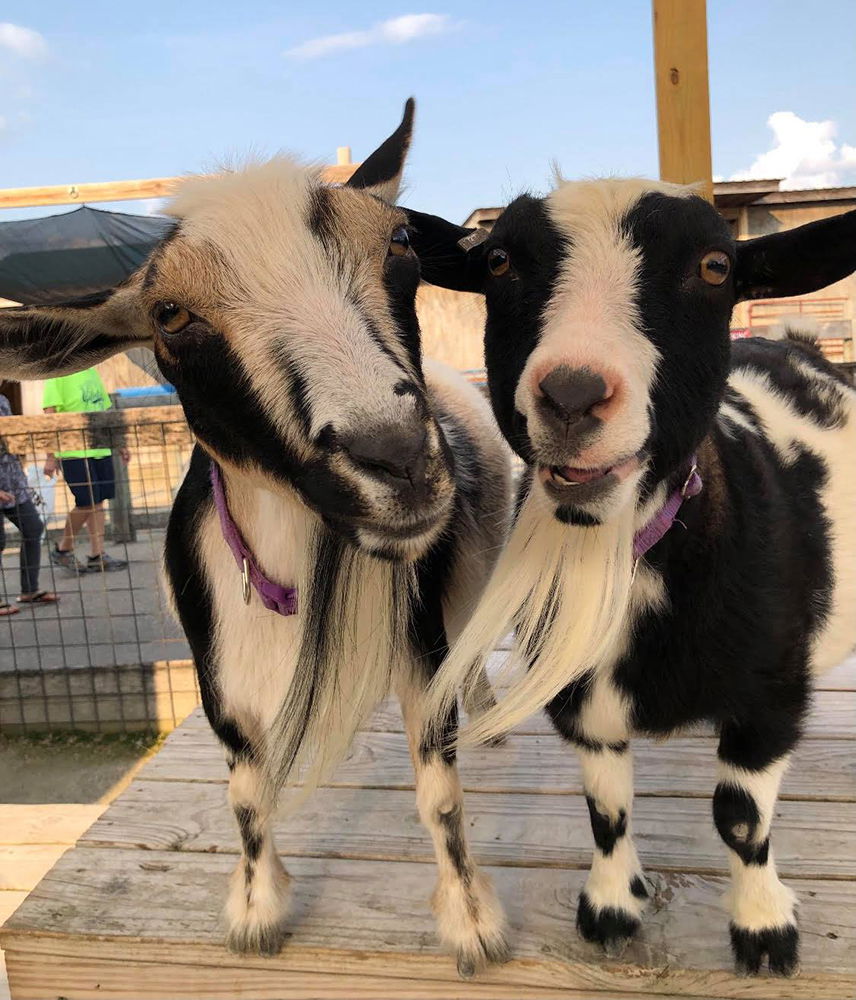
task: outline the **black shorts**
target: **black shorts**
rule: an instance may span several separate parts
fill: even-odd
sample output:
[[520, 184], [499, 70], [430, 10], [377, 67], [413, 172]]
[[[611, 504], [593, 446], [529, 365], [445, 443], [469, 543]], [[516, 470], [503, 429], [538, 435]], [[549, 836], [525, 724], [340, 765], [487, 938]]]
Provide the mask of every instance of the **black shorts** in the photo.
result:
[[75, 499], [75, 507], [86, 508], [115, 497], [115, 477], [112, 454], [101, 458], [62, 458], [60, 462], [64, 478]]

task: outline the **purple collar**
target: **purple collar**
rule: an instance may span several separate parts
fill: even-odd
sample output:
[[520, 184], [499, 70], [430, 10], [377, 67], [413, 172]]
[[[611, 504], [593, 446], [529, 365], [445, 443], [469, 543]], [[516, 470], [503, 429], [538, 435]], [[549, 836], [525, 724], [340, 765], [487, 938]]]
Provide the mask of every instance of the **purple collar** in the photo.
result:
[[696, 496], [702, 491], [703, 483], [697, 468], [697, 459], [693, 457], [690, 470], [682, 487], [673, 491], [663, 506], [648, 523], [634, 535], [634, 558], [638, 560], [663, 538], [675, 522], [677, 514], [685, 500]]
[[215, 505], [219, 516], [222, 534], [233, 554], [241, 573], [243, 599], [246, 605], [250, 602], [250, 586], [255, 589], [264, 607], [283, 616], [290, 616], [297, 613], [297, 589], [293, 587], [284, 587], [268, 579], [259, 567], [252, 552], [231, 515], [228, 506], [221, 472], [216, 462], [212, 460], [210, 466], [210, 475]]

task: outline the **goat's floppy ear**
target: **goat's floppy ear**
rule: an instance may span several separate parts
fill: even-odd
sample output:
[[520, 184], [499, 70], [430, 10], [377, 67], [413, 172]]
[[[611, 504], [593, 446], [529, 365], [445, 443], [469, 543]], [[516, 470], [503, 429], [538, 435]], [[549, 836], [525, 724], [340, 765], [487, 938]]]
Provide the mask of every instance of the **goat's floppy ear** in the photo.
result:
[[484, 293], [485, 275], [484, 243], [488, 236], [485, 230], [460, 227], [439, 217], [406, 209], [410, 225], [410, 243], [419, 259], [422, 279], [431, 284], [459, 291]]
[[128, 348], [150, 345], [152, 334], [150, 323], [140, 304], [139, 292], [142, 284], [142, 272], [138, 272], [123, 284], [112, 290], [59, 305], [19, 307], [0, 309], [0, 378], [33, 379], [67, 374], [84, 369]]
[[402, 119], [397, 129], [364, 161], [359, 165], [347, 182], [347, 186], [369, 190], [373, 194], [390, 205], [396, 201], [399, 191], [405, 162], [411, 141], [415, 108], [415, 100], [411, 97], [406, 102]]
[[778, 233], [738, 242], [735, 284], [738, 300], [795, 296], [815, 291], [840, 280], [856, 270], [856, 210], [821, 220]]

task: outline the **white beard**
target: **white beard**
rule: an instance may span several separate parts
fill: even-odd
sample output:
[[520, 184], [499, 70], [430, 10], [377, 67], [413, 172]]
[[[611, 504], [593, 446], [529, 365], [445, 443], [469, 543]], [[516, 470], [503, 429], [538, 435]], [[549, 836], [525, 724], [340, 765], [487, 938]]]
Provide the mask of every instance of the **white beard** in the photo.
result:
[[303, 788], [289, 797], [288, 807], [294, 807], [325, 779], [345, 755], [357, 731], [388, 692], [394, 675], [412, 663], [408, 633], [409, 612], [415, 587], [415, 571], [412, 565], [377, 559], [343, 541], [323, 526], [318, 526], [298, 586], [301, 628], [298, 661], [290, 687], [266, 736], [262, 765], [267, 783], [273, 795], [301, 780]]
[[501, 735], [544, 706], [575, 678], [617, 660], [626, 642], [633, 569], [634, 510], [630, 503], [615, 519], [593, 528], [565, 525], [556, 519], [553, 507], [537, 483], [530, 489], [507, 545], [472, 616], [431, 685], [426, 710], [438, 729], [460, 690], [467, 699], [488, 656], [503, 636], [515, 629], [513, 649], [497, 680], [501, 683], [517, 673], [508, 693], [496, 707], [471, 722], [458, 740], [463, 746], [479, 743]]

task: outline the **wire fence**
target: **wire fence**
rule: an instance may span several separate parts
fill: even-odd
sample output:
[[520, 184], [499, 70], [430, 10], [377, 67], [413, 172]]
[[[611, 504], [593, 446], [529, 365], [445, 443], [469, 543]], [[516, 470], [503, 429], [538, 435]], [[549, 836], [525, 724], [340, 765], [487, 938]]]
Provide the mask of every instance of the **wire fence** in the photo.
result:
[[[75, 730], [109, 731], [168, 730], [178, 724], [199, 701], [195, 675], [184, 635], [169, 608], [160, 569], [167, 516], [189, 461], [193, 440], [179, 406], [153, 406], [85, 414], [62, 414], [3, 418], [0, 422], [1, 447], [21, 461], [35, 504], [38, 524], [28, 523], [21, 502], [3, 510], [5, 544], [0, 571], [0, 602], [10, 605], [0, 617], [0, 732]], [[116, 498], [106, 502], [105, 561], [89, 560], [89, 538], [86, 526], [76, 532], [73, 557], [57, 557], [56, 548], [75, 500], [62, 476], [49, 480], [42, 471], [47, 454], [94, 448], [111, 448]], [[32, 589], [56, 595], [59, 600], [31, 602], [18, 600]], [[131, 454], [126, 465], [120, 455], [125, 448]]]

